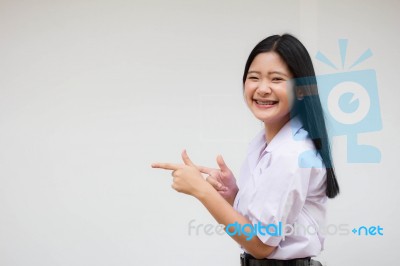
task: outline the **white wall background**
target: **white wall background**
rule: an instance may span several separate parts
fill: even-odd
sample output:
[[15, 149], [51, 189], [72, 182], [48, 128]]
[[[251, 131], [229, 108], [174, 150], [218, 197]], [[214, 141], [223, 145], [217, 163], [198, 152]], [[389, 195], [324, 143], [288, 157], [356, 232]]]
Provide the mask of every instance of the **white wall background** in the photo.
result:
[[[244, 159], [247, 142], [262, 128], [246, 109], [241, 97], [241, 77], [247, 55], [257, 42], [271, 34], [289, 32], [299, 37], [309, 49], [313, 57], [319, 49], [338, 63], [340, 59], [337, 43], [338, 38], [349, 38], [349, 61], [353, 60], [369, 47], [375, 54], [356, 69], [376, 69], [384, 130], [359, 136], [362, 141], [380, 147], [383, 161], [379, 164], [347, 164], [346, 159], [346, 138], [339, 137], [334, 140], [334, 155], [342, 191], [340, 197], [330, 202], [328, 224], [379, 225], [384, 227], [384, 237], [329, 236], [319, 259], [327, 265], [395, 265], [398, 232], [399, 176], [396, 169], [398, 148], [399, 94], [398, 77], [400, 57], [399, 17], [400, 1], [351, 0], [329, 1], [306, 0], [198, 1], [123, 1], [11, 1], [0, 0], [0, 266], [36, 265], [238, 265], [239, 248], [228, 236], [188, 235], [188, 223], [194, 219], [196, 223], [216, 223], [198, 201], [172, 190], [169, 173], [150, 168], [150, 163], [156, 161], [179, 162], [181, 150], [186, 147], [194, 162], [215, 167], [215, 155], [222, 154], [235, 173]], [[320, 75], [333, 72], [316, 60], [314, 65]]]

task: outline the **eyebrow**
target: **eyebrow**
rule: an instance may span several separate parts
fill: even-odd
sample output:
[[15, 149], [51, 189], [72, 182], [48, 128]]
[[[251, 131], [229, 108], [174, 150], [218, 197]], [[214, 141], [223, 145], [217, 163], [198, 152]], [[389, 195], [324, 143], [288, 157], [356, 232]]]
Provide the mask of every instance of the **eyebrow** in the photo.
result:
[[[267, 75], [276, 74], [282, 75], [288, 77], [288, 75], [282, 72], [276, 71], [272, 71], [267, 73], [269, 74]], [[254, 73], [262, 75], [261, 74], [261, 73], [260, 71], [256, 71], [252, 70], [254, 71], [250, 71], [246, 74], [250, 74]]]

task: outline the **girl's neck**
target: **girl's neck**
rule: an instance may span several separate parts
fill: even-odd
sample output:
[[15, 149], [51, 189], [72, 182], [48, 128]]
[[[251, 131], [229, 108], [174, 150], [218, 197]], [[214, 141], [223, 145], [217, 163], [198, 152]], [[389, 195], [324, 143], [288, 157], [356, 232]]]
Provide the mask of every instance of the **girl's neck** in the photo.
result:
[[267, 143], [269, 144], [272, 140], [278, 133], [285, 124], [290, 120], [290, 116], [289, 116], [282, 119], [279, 121], [271, 123], [265, 123], [264, 121], [265, 131], [265, 138]]

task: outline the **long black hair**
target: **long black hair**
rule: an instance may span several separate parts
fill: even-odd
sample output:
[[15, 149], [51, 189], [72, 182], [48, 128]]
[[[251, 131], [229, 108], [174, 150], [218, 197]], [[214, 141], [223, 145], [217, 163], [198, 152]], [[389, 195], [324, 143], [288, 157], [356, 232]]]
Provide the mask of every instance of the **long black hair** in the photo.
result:
[[257, 44], [252, 51], [249, 56], [246, 63], [243, 78], [243, 84], [244, 86], [250, 66], [256, 56], [261, 53], [270, 52], [276, 52], [287, 65], [292, 75], [295, 82], [294, 89], [301, 89], [302, 93], [305, 97], [301, 100], [296, 99], [293, 109], [299, 116], [303, 124], [304, 128], [308, 133], [322, 159], [327, 171], [327, 183], [326, 194], [329, 198], [333, 198], [339, 194], [339, 187], [332, 161], [329, 143], [329, 139], [327, 133], [323, 111], [318, 93], [318, 88], [314, 69], [310, 55], [302, 43], [296, 38], [288, 33], [281, 35], [275, 35], [268, 37]]

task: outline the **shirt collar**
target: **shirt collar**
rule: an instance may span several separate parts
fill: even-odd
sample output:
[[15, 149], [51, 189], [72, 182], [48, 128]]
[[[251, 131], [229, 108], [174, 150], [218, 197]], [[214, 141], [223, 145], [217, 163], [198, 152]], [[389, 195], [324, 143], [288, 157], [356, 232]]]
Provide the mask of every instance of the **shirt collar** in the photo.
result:
[[[282, 143], [289, 140], [295, 140], [295, 136], [299, 130], [303, 127], [302, 123], [299, 117], [295, 116], [285, 124], [273, 138], [267, 146], [266, 149], [267, 152], [271, 152], [275, 149], [279, 147]], [[265, 127], [264, 129], [264, 139], [265, 137]]]
[[295, 140], [295, 136], [298, 131], [303, 127], [302, 123], [298, 115], [287, 122], [279, 131], [274, 137], [269, 144], [265, 147], [266, 142], [265, 135], [265, 126], [249, 144], [249, 154], [257, 151], [259, 152], [255, 154], [260, 154], [260, 153], [264, 147], [266, 152], [271, 152], [275, 149], [279, 147], [282, 143], [288, 140]]

